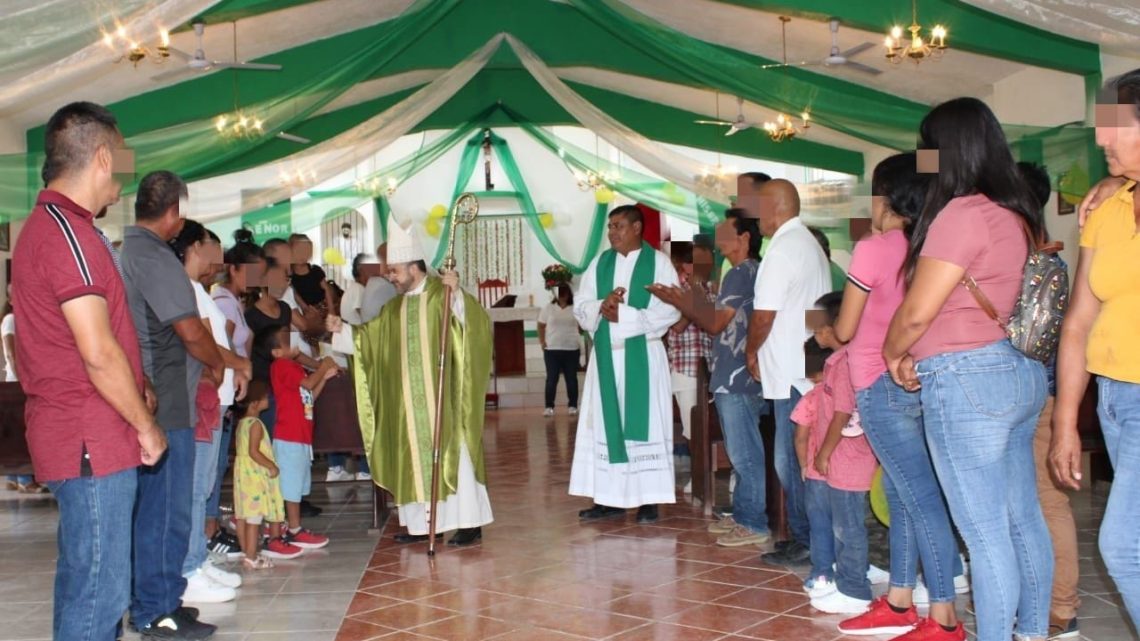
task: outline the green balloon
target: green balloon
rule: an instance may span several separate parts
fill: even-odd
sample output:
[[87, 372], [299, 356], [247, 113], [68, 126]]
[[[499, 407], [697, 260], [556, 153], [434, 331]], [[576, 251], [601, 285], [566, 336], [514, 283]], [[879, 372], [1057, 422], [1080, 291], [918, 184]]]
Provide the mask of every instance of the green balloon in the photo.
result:
[[883, 471], [881, 465], [876, 471], [873, 478], [870, 493], [870, 499], [872, 511], [878, 520], [885, 526], [890, 527], [890, 520], [889, 509], [885, 492], [883, 485]]

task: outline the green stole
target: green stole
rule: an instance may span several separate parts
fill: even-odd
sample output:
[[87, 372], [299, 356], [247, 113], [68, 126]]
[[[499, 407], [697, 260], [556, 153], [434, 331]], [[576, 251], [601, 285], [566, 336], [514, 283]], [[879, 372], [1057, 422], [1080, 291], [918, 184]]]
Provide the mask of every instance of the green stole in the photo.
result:
[[[627, 338], [624, 343], [625, 361], [624, 385], [625, 389], [625, 413], [624, 430], [614, 369], [610, 321], [601, 318], [595, 334], [595, 357], [597, 361], [605, 432], [610, 463], [625, 463], [629, 461], [624, 440], [644, 442], [648, 440], [649, 414], [649, 374], [647, 340], [644, 335]], [[641, 251], [634, 267], [626, 297], [626, 305], [636, 309], [646, 309], [652, 297], [646, 287], [654, 283], [656, 252], [643, 240]], [[603, 253], [599, 259], [596, 276], [598, 297], [607, 296], [614, 288], [614, 275], [617, 252], [611, 249]]]

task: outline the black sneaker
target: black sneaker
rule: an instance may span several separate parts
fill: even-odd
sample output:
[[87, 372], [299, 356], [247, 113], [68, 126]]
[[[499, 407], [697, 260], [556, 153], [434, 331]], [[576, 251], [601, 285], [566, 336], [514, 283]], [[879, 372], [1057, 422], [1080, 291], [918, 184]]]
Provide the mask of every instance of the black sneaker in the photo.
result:
[[209, 541], [207, 545], [209, 551], [217, 555], [222, 556], [231, 561], [240, 559], [242, 553], [238, 539], [234, 535], [223, 529], [219, 529]]
[[656, 505], [643, 505], [639, 507], [636, 518], [637, 523], [642, 524], [648, 524], [657, 522], [659, 517], [658, 506]]
[[594, 504], [591, 508], [579, 511], [578, 515], [580, 520], [589, 521], [610, 518], [614, 518], [624, 516], [625, 509]]
[[781, 550], [761, 555], [761, 560], [769, 564], [787, 567], [790, 566], [798, 566], [810, 562], [810, 549], [796, 541], [791, 541]]
[[143, 639], [166, 639], [182, 641], [200, 641], [210, 638], [216, 631], [216, 626], [196, 621], [189, 617], [180, 609], [160, 617], [139, 631]]
[[300, 513], [302, 517], [310, 518], [319, 516], [323, 511], [323, 509], [313, 504], [306, 499], [302, 499], [300, 503]]

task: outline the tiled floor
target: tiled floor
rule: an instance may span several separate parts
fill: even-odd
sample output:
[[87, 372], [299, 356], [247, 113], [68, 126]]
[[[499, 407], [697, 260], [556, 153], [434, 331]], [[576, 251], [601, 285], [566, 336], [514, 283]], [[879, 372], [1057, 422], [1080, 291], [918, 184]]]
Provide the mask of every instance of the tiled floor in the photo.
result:
[[[219, 624], [217, 639], [336, 641], [390, 640], [523, 641], [588, 639], [704, 641], [738, 639], [829, 641], [840, 638], [834, 627], [839, 618], [813, 612], [796, 575], [758, 562], [758, 549], [718, 549], [705, 531], [707, 521], [685, 502], [664, 509], [659, 524], [638, 527], [631, 519], [582, 525], [575, 514], [588, 502], [566, 494], [573, 445], [572, 428], [564, 414], [545, 422], [534, 409], [489, 412], [485, 441], [490, 490], [496, 518], [480, 546], [457, 551], [441, 545], [434, 562], [425, 557], [426, 545], [398, 546], [390, 538], [400, 528], [391, 522], [379, 542], [369, 533], [368, 489], [362, 484], [316, 484], [315, 498], [327, 511], [309, 524], [334, 538], [328, 549], [261, 573], [249, 573], [236, 603], [202, 608], [203, 619]], [[49, 639], [55, 515], [51, 499], [0, 495], [0, 639]], [[1085, 491], [1076, 498], [1082, 557], [1082, 632], [1089, 641], [1115, 641], [1136, 638], [1125, 623], [1118, 596], [1095, 554], [1096, 529], [1105, 496]], [[960, 609], [965, 613], [970, 600], [963, 597]]]

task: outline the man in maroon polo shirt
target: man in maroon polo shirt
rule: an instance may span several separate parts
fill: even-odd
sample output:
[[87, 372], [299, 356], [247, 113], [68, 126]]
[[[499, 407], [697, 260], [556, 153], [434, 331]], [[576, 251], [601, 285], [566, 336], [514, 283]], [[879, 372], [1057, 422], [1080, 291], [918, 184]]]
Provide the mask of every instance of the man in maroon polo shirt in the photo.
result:
[[57, 110], [46, 126], [43, 177], [46, 186], [25, 224], [13, 254], [13, 280], [22, 283], [15, 293], [16, 318], [21, 331], [17, 362], [26, 400], [27, 441], [38, 478], [49, 486], [59, 503], [58, 554], [54, 596], [53, 638], [58, 641], [114, 641], [116, 629], [129, 602], [132, 517], [139, 463], [152, 465], [161, 458], [167, 444], [145, 396], [139, 346], [123, 283], [105, 237], [93, 225], [94, 214], [119, 200], [122, 182], [115, 174], [123, 156], [124, 142], [112, 113], [92, 103], [74, 103]]

